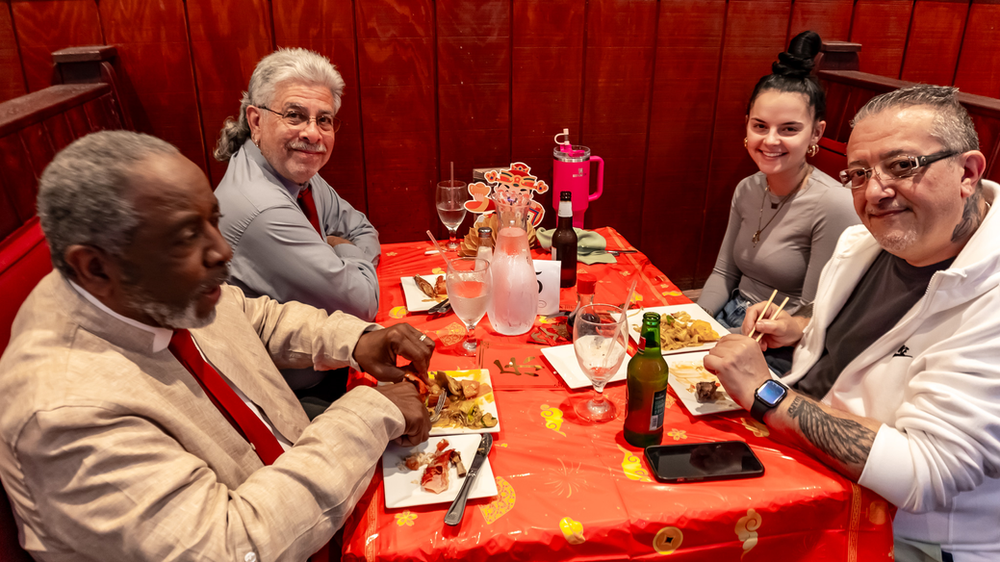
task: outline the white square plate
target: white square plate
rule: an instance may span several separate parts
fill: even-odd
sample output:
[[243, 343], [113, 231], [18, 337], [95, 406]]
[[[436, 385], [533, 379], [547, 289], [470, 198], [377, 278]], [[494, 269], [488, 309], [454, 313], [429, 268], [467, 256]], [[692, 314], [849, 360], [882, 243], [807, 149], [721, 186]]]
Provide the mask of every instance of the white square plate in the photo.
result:
[[[653, 312], [659, 314], [668, 314], [680, 312], [685, 312], [689, 314], [692, 320], [702, 320], [708, 322], [721, 338], [730, 333], [730, 331], [709, 315], [706, 311], [696, 304], [689, 304], [655, 307], [640, 309], [631, 309], [628, 313], [628, 331], [632, 340], [638, 343], [639, 332], [642, 322], [642, 315], [646, 312]], [[715, 346], [717, 342], [709, 342], [702, 345], [671, 350], [662, 350], [662, 355], [669, 355], [710, 349]]]
[[[540, 350], [559, 375], [565, 382], [569, 388], [574, 389], [592, 387], [592, 383], [582, 370], [576, 357], [572, 343], [566, 345], [544, 348]], [[614, 376], [609, 380], [608, 384], [626, 380], [628, 358], [627, 354], [621, 366]]]
[[[451, 466], [449, 470], [449, 488], [441, 493], [436, 494], [422, 490], [420, 482], [425, 466], [413, 471], [397, 466], [412, 453], [435, 451], [440, 440], [447, 439], [450, 447], [461, 453], [462, 461], [467, 470], [470, 469], [482, 436], [478, 435], [455, 435], [444, 437], [433, 437], [416, 447], [408, 448], [390, 444], [383, 455], [382, 464], [384, 479], [385, 504], [387, 509], [452, 502], [456, 498], [465, 478], [458, 478], [456, 467]], [[493, 497], [497, 495], [496, 483], [488, 457], [482, 466], [469, 494], [469, 498]]]
[[717, 390], [717, 400], [705, 403], [698, 402], [695, 393], [696, 382], [718, 382], [718, 378], [703, 367], [703, 360], [708, 352], [699, 352], [665, 357], [669, 370], [668, 382], [671, 387], [691, 414], [697, 416], [738, 410], [742, 409], [728, 394], [720, 384]]
[[[443, 435], [464, 434], [496, 433], [500, 431], [499, 417], [494, 392], [490, 392], [476, 397], [477, 404], [483, 412], [492, 414], [497, 421], [496, 426], [489, 428], [475, 429], [450, 426], [432, 426], [430, 433], [431, 436]], [[492, 383], [489, 370], [484, 369], [480, 370], [456, 371], [445, 371], [446, 374], [459, 381], [464, 380], [475, 380], [483, 384], [489, 384], [492, 390]], [[429, 374], [433, 381], [433, 370]]]
[[[405, 297], [406, 307], [409, 312], [423, 312], [428, 310], [441, 302], [426, 296], [418, 287], [412, 276], [400, 278]], [[424, 274], [419, 276], [433, 286], [438, 276], [446, 277], [442, 274]]]

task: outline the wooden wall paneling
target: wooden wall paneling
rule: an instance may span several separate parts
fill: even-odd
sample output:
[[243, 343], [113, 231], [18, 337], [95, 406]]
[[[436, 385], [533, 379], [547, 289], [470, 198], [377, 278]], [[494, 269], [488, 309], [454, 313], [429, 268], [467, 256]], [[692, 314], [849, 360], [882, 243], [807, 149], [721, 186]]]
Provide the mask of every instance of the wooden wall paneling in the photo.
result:
[[101, 18], [108, 43], [117, 46], [120, 80], [128, 80], [138, 102], [129, 107], [131, 118], [136, 129], [156, 136], [178, 147], [182, 154], [197, 164], [207, 173], [208, 165], [200, 111], [196, 94], [183, 0], [163, 0], [159, 2], [147, 2], [143, 0], [101, 0], [99, 4]]
[[467, 0], [437, 0], [438, 111], [440, 134], [442, 179], [450, 162], [454, 160], [457, 178], [468, 182], [473, 167], [510, 164], [510, 87], [511, 73], [510, 41], [511, 13], [510, 0], [490, 0], [482, 2], [471, 2]]
[[[37, 178], [30, 174], [5, 174], [1, 174], [5, 200], [4, 211], [0, 211], [0, 231], [7, 230], [11, 226], [19, 226], [35, 215], [35, 201], [37, 193]], [[28, 167], [23, 162], [32, 162], [31, 157], [18, 133], [0, 138], [0, 170], [23, 170]], [[7, 232], [0, 234], [0, 239], [6, 236]], [[15, 216], [13, 225], [11, 214]]]
[[45, 128], [48, 133], [54, 151], [58, 152], [70, 144], [75, 138], [65, 115], [61, 113], [46, 120], [44, 123]]
[[[721, 67], [706, 192], [705, 219], [696, 275], [696, 284], [703, 282], [711, 272], [727, 226], [732, 195], [739, 181], [758, 170], [742, 145], [746, 134], [745, 121], [747, 104], [754, 86], [761, 76], [770, 73], [772, 63], [787, 46], [786, 32], [791, 12], [791, 2], [787, 0], [729, 0], [721, 62]], [[762, 33], [761, 30], [774, 30], [774, 33]]]
[[221, 3], [208, 0], [186, 0], [191, 44], [204, 139], [209, 155], [209, 178], [213, 186], [218, 184], [225, 172], [226, 163], [217, 162], [211, 155], [217, 142], [219, 133], [226, 118], [238, 116], [241, 96], [258, 61], [273, 50], [269, 5], [266, 0], [241, 0]]
[[[40, 178], [45, 168], [55, 155], [55, 151], [48, 133], [42, 123], [36, 123], [23, 128], [18, 135], [24, 151], [24, 156], [29, 165], [19, 167], [23, 170], [29, 169], [33, 171], [35, 180]], [[34, 202], [37, 197], [37, 188], [33, 188], [25, 195], [32, 203], [26, 207], [35, 208]]]
[[435, 90], [434, 7], [432, 0], [399, 0], [390, 4], [377, 0], [355, 0], [358, 42], [359, 92], [361, 101], [365, 159], [368, 183], [369, 215], [383, 242], [411, 241], [425, 238], [424, 230], [436, 227], [438, 221], [434, 205], [434, 187], [439, 176]]
[[[587, 20], [587, 36], [583, 117], [581, 127], [583, 144], [589, 147], [593, 156], [599, 156], [605, 160], [605, 168], [602, 198], [590, 203], [585, 223], [589, 227], [612, 226], [636, 246], [641, 244], [641, 221], [636, 220], [636, 210], [642, 203], [642, 197], [656, 37], [658, 3], [641, 0], [591, 0]], [[592, 165], [591, 178], [594, 186], [598, 167]]]
[[860, 56], [860, 71], [895, 78], [899, 78], [902, 65], [913, 4], [913, 0], [857, 0], [853, 16], [852, 33], [850, 41], [863, 44]]
[[0, 82], [0, 102], [24, 95], [27, 91], [25, 84], [19, 49], [16, 41], [10, 4], [9, 0], [0, 2], [0, 76], [4, 77]]
[[1000, 49], [996, 48], [998, 33], [997, 23], [1000, 19], [1000, 0], [973, 0], [971, 5], [960, 56], [957, 65], [954, 85], [966, 92], [995, 98], [1000, 96]]
[[704, 218], [703, 211], [712, 137], [712, 130], [726, 7], [725, 0], [688, 0], [660, 4], [650, 128], [641, 220], [641, 249], [674, 283], [683, 288], [693, 287]]
[[53, 72], [52, 52], [69, 46], [96, 45], [104, 43], [96, 0], [12, 0], [12, 9], [14, 24], [27, 82], [28, 91], [36, 91], [51, 85]]
[[969, 9], [969, 0], [918, 0], [915, 4], [900, 78], [907, 81], [943, 85], [952, 85]]
[[[552, 186], [552, 151], [555, 146], [553, 138], [565, 128], [570, 129], [570, 139], [575, 144], [581, 144], [581, 115], [586, 2], [582, 0], [513, 0], [512, 40], [511, 117], [511, 159], [531, 166], [532, 173]], [[545, 225], [554, 225], [556, 221], [551, 210], [551, 188], [549, 193], [536, 198], [547, 208]]]
[[846, 41], [850, 38], [851, 19], [853, 11], [854, 0], [796, 0], [793, 5], [790, 29], [789, 39], [806, 30], [816, 31], [825, 41]]
[[[454, 162], [456, 180], [471, 182], [473, 168], [509, 164], [511, 160], [510, 141], [510, 98], [511, 66], [510, 45], [511, 11], [510, 0], [488, 0], [480, 2], [465, 0], [437, 0], [437, 41], [438, 113], [440, 152], [440, 179], [449, 178], [450, 163]], [[464, 234], [474, 219], [471, 212], [459, 229], [459, 235]], [[440, 224], [437, 231], [444, 237], [448, 231]]]
[[320, 171], [321, 176], [334, 187], [338, 194], [362, 212], [368, 212], [362, 131], [353, 3], [339, 0], [325, 0], [317, 2], [302, 2], [295, 0], [272, 0], [276, 44], [278, 48], [297, 47], [309, 49], [329, 58], [341, 74], [346, 84], [338, 114], [343, 123], [342, 128], [336, 134], [335, 145], [328, 163]]

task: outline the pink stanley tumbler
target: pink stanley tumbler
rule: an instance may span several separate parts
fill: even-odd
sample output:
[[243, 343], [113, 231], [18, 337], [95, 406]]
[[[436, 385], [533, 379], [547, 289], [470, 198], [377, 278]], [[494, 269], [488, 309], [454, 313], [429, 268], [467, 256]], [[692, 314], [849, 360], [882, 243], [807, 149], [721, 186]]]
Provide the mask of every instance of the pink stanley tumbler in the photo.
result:
[[[556, 135], [554, 139], [558, 146], [553, 149], [553, 206], [557, 211], [561, 192], [568, 191], [572, 193], [573, 227], [584, 228], [584, 215], [590, 203], [601, 196], [603, 189], [603, 181], [604, 163], [603, 159], [597, 156], [592, 156], [589, 147], [578, 145], [571, 145], [569, 141], [569, 130], [564, 128], [563, 133]], [[597, 189], [595, 193], [589, 193], [591, 160], [598, 161]]]

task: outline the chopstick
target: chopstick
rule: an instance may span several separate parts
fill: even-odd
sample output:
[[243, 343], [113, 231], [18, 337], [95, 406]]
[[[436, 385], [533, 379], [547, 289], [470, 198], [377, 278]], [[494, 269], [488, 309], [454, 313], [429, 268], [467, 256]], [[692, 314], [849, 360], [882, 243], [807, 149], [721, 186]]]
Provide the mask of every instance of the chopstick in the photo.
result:
[[[775, 296], [777, 292], [776, 289], [774, 289], [764, 308], [762, 310], [758, 319], [764, 317], [769, 307], [772, 303]], [[753, 337], [755, 332], [755, 325], [751, 330], [747, 337]]]
[[[780, 305], [775, 311], [769, 320], [775, 320], [789, 300], [789, 297], [786, 296]], [[763, 333], [759, 333], [755, 339], [755, 341], [760, 342], [760, 341], [764, 335]]]

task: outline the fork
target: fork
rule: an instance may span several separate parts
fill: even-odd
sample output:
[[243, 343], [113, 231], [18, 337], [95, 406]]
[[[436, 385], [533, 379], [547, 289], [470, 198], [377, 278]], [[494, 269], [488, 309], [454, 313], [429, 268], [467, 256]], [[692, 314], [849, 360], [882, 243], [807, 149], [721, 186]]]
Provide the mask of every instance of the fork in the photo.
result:
[[434, 412], [430, 417], [430, 421], [433, 425], [439, 419], [445, 403], [447, 399], [443, 392], [442, 392], [435, 407]]

